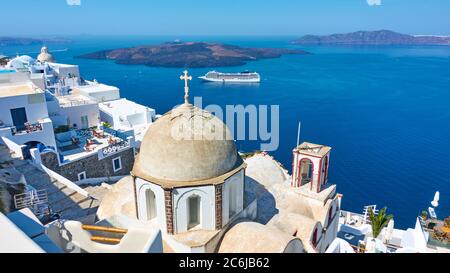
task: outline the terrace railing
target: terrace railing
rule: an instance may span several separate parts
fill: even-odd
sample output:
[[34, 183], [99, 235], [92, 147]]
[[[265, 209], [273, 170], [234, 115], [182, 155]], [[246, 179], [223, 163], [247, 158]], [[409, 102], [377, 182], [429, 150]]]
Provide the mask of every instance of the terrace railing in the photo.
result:
[[35, 122], [37, 123], [26, 123], [25, 122], [24, 127], [20, 128], [20, 129], [15, 126], [12, 126], [11, 128], [11, 132], [14, 137], [14, 135], [23, 134], [37, 132], [43, 131], [43, 125], [39, 122]]
[[14, 199], [15, 208], [18, 210], [25, 208], [29, 208], [33, 211], [35, 215], [39, 217], [44, 214], [43, 208], [48, 210], [48, 196], [46, 190], [34, 190], [19, 194], [15, 194]]
[[130, 137], [128, 140], [117, 142], [119, 143], [112, 144], [104, 148], [99, 151], [99, 158], [100, 160], [104, 158], [108, 157], [122, 151], [127, 149], [131, 147], [132, 145]]
[[107, 133], [111, 135], [119, 138], [123, 140], [123, 141], [127, 141], [129, 136], [124, 133], [118, 131], [108, 127], [102, 126], [100, 126], [100, 129]]

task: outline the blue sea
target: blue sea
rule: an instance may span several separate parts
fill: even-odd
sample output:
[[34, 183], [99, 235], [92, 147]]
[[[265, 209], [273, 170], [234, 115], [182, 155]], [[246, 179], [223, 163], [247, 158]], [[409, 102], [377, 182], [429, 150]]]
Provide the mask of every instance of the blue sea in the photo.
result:
[[[271, 153], [291, 172], [292, 149], [296, 146], [298, 121], [302, 121], [301, 140], [332, 146], [329, 182], [337, 184], [338, 191], [344, 195], [342, 208], [360, 213], [365, 205], [376, 204], [380, 207], [388, 206], [388, 213], [394, 214], [396, 226], [403, 228], [412, 227], [418, 214], [429, 206], [436, 190], [441, 192], [441, 200], [436, 212], [440, 218], [450, 215], [450, 47], [441, 46], [401, 47], [397, 46], [361, 47], [296, 46], [289, 43], [294, 37], [116, 37], [78, 36], [73, 38], [75, 43], [64, 45], [48, 45], [59, 62], [78, 64], [85, 79], [96, 79], [100, 82], [120, 87], [122, 96], [156, 109], [160, 115], [183, 101], [183, 83], [178, 79], [183, 69], [117, 65], [110, 61], [77, 59], [73, 56], [100, 50], [171, 41], [175, 39], [220, 42], [252, 47], [279, 47], [305, 49], [312, 55], [287, 55], [280, 58], [249, 62], [246, 66], [230, 68], [215, 68], [221, 71], [255, 70], [261, 74], [262, 82], [258, 85], [228, 85], [206, 84], [196, 79], [191, 82], [191, 96], [202, 96], [203, 104], [234, 105], [280, 105], [280, 142], [279, 149]], [[41, 46], [0, 47], [0, 54], [29, 54], [35, 57]], [[239, 151], [252, 151], [260, 148], [259, 141], [237, 141]], [[190, 73], [197, 77], [212, 69], [190, 69]]]

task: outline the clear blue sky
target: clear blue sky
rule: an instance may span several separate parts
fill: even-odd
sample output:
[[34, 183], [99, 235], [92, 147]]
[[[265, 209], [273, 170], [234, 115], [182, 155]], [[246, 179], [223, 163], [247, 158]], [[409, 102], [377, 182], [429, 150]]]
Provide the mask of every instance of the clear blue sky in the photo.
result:
[[[2, 25], [0, 35], [44, 35], [111, 34], [182, 35], [281, 35], [324, 34], [362, 30], [388, 29], [411, 34], [433, 34], [450, 35], [450, 0], [444, 0], [184, 0], [45, 0], [1, 0]], [[82, 1], [80, 5], [70, 6], [66, 1]], [[369, 5], [368, 1], [376, 2], [381, 1], [381, 5]]]

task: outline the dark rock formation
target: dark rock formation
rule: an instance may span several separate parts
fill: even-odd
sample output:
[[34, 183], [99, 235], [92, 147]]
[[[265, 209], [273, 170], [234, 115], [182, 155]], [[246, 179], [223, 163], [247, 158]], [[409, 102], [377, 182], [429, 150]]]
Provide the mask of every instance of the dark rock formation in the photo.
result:
[[105, 50], [79, 56], [78, 58], [115, 60], [117, 64], [127, 64], [131, 65], [135, 64], [162, 67], [206, 67], [229, 66], [236, 66], [243, 65], [248, 61], [271, 58], [277, 58], [286, 54], [309, 54], [301, 50], [294, 50], [275, 48], [244, 48], [236, 46], [220, 44], [200, 42], [175, 42], [173, 43], [165, 43], [160, 45], [146, 46], [142, 46], [110, 50]]
[[33, 45], [54, 44], [64, 44], [71, 43], [72, 41], [68, 39], [64, 38], [46, 38], [42, 39], [38, 38], [34, 38], [14, 37], [0, 37], [0, 46], [20, 46]]
[[293, 41], [294, 44], [307, 45], [305, 44], [320, 45], [450, 45], [450, 37], [432, 36], [415, 36], [404, 34], [402, 34], [387, 30], [381, 30], [377, 31], [360, 31], [343, 34], [337, 34], [321, 36], [311, 35], [307, 35], [297, 40]]

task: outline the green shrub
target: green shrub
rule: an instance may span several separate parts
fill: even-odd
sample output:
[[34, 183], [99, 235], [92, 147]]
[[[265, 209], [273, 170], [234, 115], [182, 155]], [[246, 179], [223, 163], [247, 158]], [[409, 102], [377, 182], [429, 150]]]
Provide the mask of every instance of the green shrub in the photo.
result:
[[106, 122], [102, 122], [102, 126], [108, 128], [112, 128], [112, 125], [110, 123]]
[[427, 211], [422, 211], [421, 215], [422, 219], [426, 220], [428, 216], [428, 215]]

